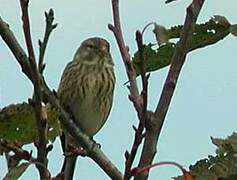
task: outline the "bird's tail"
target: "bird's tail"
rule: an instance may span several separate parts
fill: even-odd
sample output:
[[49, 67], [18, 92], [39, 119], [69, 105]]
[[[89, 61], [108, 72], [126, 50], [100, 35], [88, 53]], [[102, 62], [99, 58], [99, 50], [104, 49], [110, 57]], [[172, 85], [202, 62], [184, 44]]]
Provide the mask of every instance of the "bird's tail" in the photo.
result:
[[62, 169], [61, 171], [64, 175], [64, 179], [67, 180], [73, 180], [73, 177], [75, 169], [77, 157], [77, 155], [66, 155], [66, 150], [67, 142], [65, 134], [63, 132], [62, 136], [60, 136], [61, 143], [62, 149], [65, 155], [65, 156]]
[[65, 157], [64, 161], [63, 166], [62, 172], [64, 173], [64, 179], [67, 180], [73, 180], [73, 176], [76, 164], [77, 156], [78, 155], [73, 155]]

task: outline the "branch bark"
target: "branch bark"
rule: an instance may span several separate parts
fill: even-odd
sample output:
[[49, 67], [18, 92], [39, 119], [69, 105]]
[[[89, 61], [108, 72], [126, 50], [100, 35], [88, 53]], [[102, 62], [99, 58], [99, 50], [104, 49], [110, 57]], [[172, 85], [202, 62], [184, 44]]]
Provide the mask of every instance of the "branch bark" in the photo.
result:
[[124, 180], [130, 179], [132, 175], [131, 172], [132, 166], [137, 153], [138, 149], [142, 142], [143, 138], [143, 133], [145, 126], [145, 122], [147, 111], [147, 109], [148, 79], [149, 76], [146, 75], [144, 64], [143, 51], [143, 42], [142, 35], [138, 30], [136, 33], [136, 38], [137, 44], [139, 51], [140, 57], [140, 61], [142, 84], [142, 88], [141, 95], [139, 94], [139, 90], [137, 86], [136, 73], [134, 68], [131, 62], [130, 56], [126, 47], [123, 36], [120, 22], [119, 9], [119, 0], [112, 0], [113, 17], [114, 25], [109, 24], [108, 27], [113, 33], [116, 39], [125, 67], [128, 79], [130, 84], [129, 89], [130, 93], [129, 98], [132, 102], [137, 113], [139, 121], [138, 129], [134, 125], [135, 134], [132, 146], [130, 152], [126, 151], [125, 156], [126, 160], [125, 165]]
[[45, 64], [43, 63], [44, 59], [45, 51], [46, 51], [46, 47], [48, 43], [49, 37], [51, 33], [57, 26], [57, 24], [53, 24], [54, 16], [54, 12], [51, 8], [48, 13], [46, 12], [45, 11], [46, 25], [43, 41], [39, 40], [38, 42], [39, 46], [39, 56], [38, 67], [40, 74], [43, 74], [43, 71], [45, 67]]
[[[130, 56], [126, 47], [125, 42], [123, 38], [121, 26], [120, 22], [119, 9], [119, 1], [117, 0], [112, 0], [113, 16], [114, 25], [109, 24], [108, 27], [114, 34], [115, 37], [119, 48], [121, 53], [122, 58], [125, 66], [128, 79], [130, 84], [129, 86], [130, 96], [130, 100], [131, 98], [134, 105], [134, 106], [139, 114], [141, 111], [141, 104], [139, 100], [139, 96], [140, 97], [136, 79], [136, 73], [132, 65], [130, 58]], [[140, 116], [140, 114], [137, 115]]]
[[[172, 58], [170, 68], [163, 88], [162, 93], [155, 111], [150, 118], [149, 124], [146, 130], [146, 135], [138, 168], [139, 167], [143, 167], [147, 165], [152, 164], [153, 159], [156, 153], [156, 148], [160, 133], [164, 123], [165, 117], [167, 113], [177, 82], [180, 73], [183, 65], [185, 61], [186, 56], [188, 52], [189, 43], [191, 42], [192, 32], [198, 16], [205, 0], [194, 0], [188, 7], [183, 29], [179, 42], [176, 45], [175, 51]], [[135, 180], [140, 180], [147, 179], [149, 171], [147, 171], [135, 177]]]
[[[32, 81], [34, 88], [33, 102], [31, 104], [34, 108], [37, 125], [38, 131], [38, 135], [37, 150], [37, 161], [47, 167], [47, 133], [48, 129], [46, 117], [42, 105], [41, 81], [40, 74], [37, 67], [32, 41], [30, 29], [30, 25], [28, 11], [28, 5], [29, 1], [27, 0], [20, 0], [20, 2], [22, 13], [22, 18], [24, 34], [26, 44], [28, 52], [28, 58], [31, 71], [31, 76], [33, 81]], [[46, 169], [36, 164], [36, 166], [39, 172], [40, 176], [41, 179], [45, 179], [49, 178], [50, 175]]]

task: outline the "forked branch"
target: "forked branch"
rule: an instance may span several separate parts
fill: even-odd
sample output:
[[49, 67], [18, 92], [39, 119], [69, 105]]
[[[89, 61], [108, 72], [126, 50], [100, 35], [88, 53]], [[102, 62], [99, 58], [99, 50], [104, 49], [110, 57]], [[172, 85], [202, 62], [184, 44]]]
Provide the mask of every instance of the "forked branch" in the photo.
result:
[[[22, 13], [22, 18], [24, 35], [27, 48], [28, 52], [28, 58], [31, 71], [32, 82], [34, 87], [34, 91], [33, 100], [31, 103], [34, 109], [36, 118], [38, 131], [37, 154], [37, 161], [47, 167], [47, 133], [48, 129], [46, 117], [45, 113], [42, 106], [42, 93], [41, 88], [42, 90], [40, 72], [39, 74], [38, 69], [34, 53], [30, 29], [30, 25], [28, 11], [28, 5], [29, 1], [27, 0], [20, 0], [20, 2]], [[47, 170], [36, 164], [36, 166], [39, 170], [40, 178], [43, 179], [49, 178], [49, 176], [50, 176]]]
[[[199, 14], [205, 0], [194, 0], [188, 7], [183, 29], [179, 42], [176, 45], [175, 51], [172, 58], [170, 68], [163, 88], [158, 104], [154, 113], [151, 117], [149, 124], [146, 130], [146, 135], [139, 164], [139, 167], [144, 167], [144, 166], [152, 164], [152, 162], [156, 153], [158, 139], [165, 120], [166, 115], [177, 83], [180, 72], [185, 61], [186, 56], [188, 52], [189, 43], [191, 42], [192, 34], [194, 26], [196, 23]], [[149, 171], [147, 171], [135, 177], [135, 180], [147, 179]]]
[[143, 134], [145, 126], [145, 122], [147, 113], [147, 99], [148, 89], [147, 91], [148, 83], [148, 77], [146, 74], [144, 66], [143, 49], [143, 43], [142, 34], [138, 30], [136, 33], [136, 39], [140, 57], [140, 63], [142, 83], [142, 87], [141, 96], [139, 93], [138, 86], [137, 88], [136, 73], [134, 67], [132, 66], [131, 59], [125, 44], [123, 36], [120, 22], [119, 9], [119, 0], [112, 0], [112, 4], [113, 14], [114, 25], [109, 24], [109, 29], [113, 32], [117, 42], [126, 70], [127, 75], [129, 82], [129, 89], [130, 93], [129, 98], [132, 102], [137, 113], [138, 118], [139, 122], [138, 128], [134, 127], [135, 133], [134, 140], [130, 152], [126, 151], [125, 156], [126, 160], [125, 165], [124, 180], [127, 180], [131, 178], [131, 171], [133, 163], [139, 147], [142, 142], [144, 136]]

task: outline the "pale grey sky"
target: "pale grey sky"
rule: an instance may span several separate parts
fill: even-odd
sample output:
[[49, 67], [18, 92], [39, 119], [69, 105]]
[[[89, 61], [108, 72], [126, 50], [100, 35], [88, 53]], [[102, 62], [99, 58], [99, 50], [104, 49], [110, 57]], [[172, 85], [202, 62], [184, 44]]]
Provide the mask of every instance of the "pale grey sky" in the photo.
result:
[[[175, 94], [165, 122], [158, 146], [158, 153], [154, 161], [164, 161], [169, 160], [178, 162], [186, 167], [209, 154], [214, 154], [215, 148], [210, 141], [210, 136], [219, 137], [224, 137], [236, 130], [237, 101], [236, 96], [237, 83], [236, 38], [229, 34], [227, 38], [217, 44], [195, 51], [189, 54], [180, 76]], [[124, 153], [126, 149], [130, 149], [134, 135], [132, 125], [137, 123], [136, 114], [131, 104], [127, 98], [128, 91], [123, 84], [127, 80], [122, 63], [113, 34], [107, 28], [107, 24], [112, 23], [111, 4], [110, 0], [95, 0], [79, 1], [73, 0], [69, 2], [52, 0], [30, 1], [30, 12], [34, 45], [37, 50], [37, 39], [42, 38], [44, 29], [44, 11], [53, 8], [55, 12], [55, 21], [59, 24], [50, 39], [46, 54], [46, 79], [50, 87], [57, 88], [62, 71], [65, 66], [72, 58], [81, 41], [90, 36], [102, 36], [110, 41], [112, 53], [115, 63], [117, 81], [113, 108], [108, 121], [103, 129], [94, 137], [102, 146], [103, 150], [119, 168], [122, 172], [124, 168]], [[165, 0], [148, 0], [129, 1], [121, 0], [121, 15], [124, 37], [132, 53], [137, 48], [134, 39], [135, 31], [144, 27], [148, 22], [155, 21], [160, 24], [168, 27], [172, 25], [182, 24], [185, 16], [185, 7], [192, 1], [184, 0], [179, 0], [168, 5], [163, 4]], [[31, 84], [21, 71], [13, 56], [0, 39], [0, 107], [24, 101], [33, 94]], [[236, 8], [237, 4], [236, 0], [223, 1], [215, 0], [206, 1], [199, 18], [199, 22], [207, 21], [212, 15], [224, 15], [231, 23], [237, 23]], [[0, 14], [3, 19], [8, 22], [21, 44], [24, 45], [21, 26], [19, 1], [0, 0]], [[79, 158], [75, 176], [86, 180], [93, 179], [104, 180], [109, 179], [92, 160]], [[152, 73], [149, 88], [149, 109], [155, 108], [168, 68], [166, 68], [158, 72]], [[167, 166], [152, 170], [152, 175], [150, 179], [158, 179], [167, 180], [181, 173], [174, 167]], [[54, 150], [50, 155], [49, 167], [54, 176], [61, 167], [61, 160], [60, 151]], [[37, 172], [32, 166], [21, 179], [37, 179]], [[0, 178], [2, 178], [6, 169], [2, 155], [0, 161]], [[146, 42], [155, 41], [151, 32], [147, 31], [145, 38]], [[55, 148], [60, 148], [57, 141]], [[32, 149], [31, 145], [26, 148]]]

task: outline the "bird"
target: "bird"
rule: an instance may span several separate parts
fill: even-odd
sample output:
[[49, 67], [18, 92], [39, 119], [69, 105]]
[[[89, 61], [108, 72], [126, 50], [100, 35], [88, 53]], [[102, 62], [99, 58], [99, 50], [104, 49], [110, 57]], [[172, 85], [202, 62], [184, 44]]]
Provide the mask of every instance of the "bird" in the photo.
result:
[[[108, 118], [112, 106], [115, 82], [116, 80], [114, 72], [114, 65], [110, 51], [110, 45], [105, 39], [98, 37], [92, 37], [83, 41], [75, 54], [72, 61], [67, 64], [63, 72], [59, 85], [57, 93], [61, 106], [72, 115], [72, 118], [75, 123], [81, 130], [84, 133], [91, 138], [102, 128]], [[73, 174], [76, 163], [77, 155], [65, 156], [63, 168], [65, 180], [73, 179]], [[80, 147], [80, 142], [76, 142], [66, 129], [64, 127], [65, 141], [65, 149], [71, 145]]]

